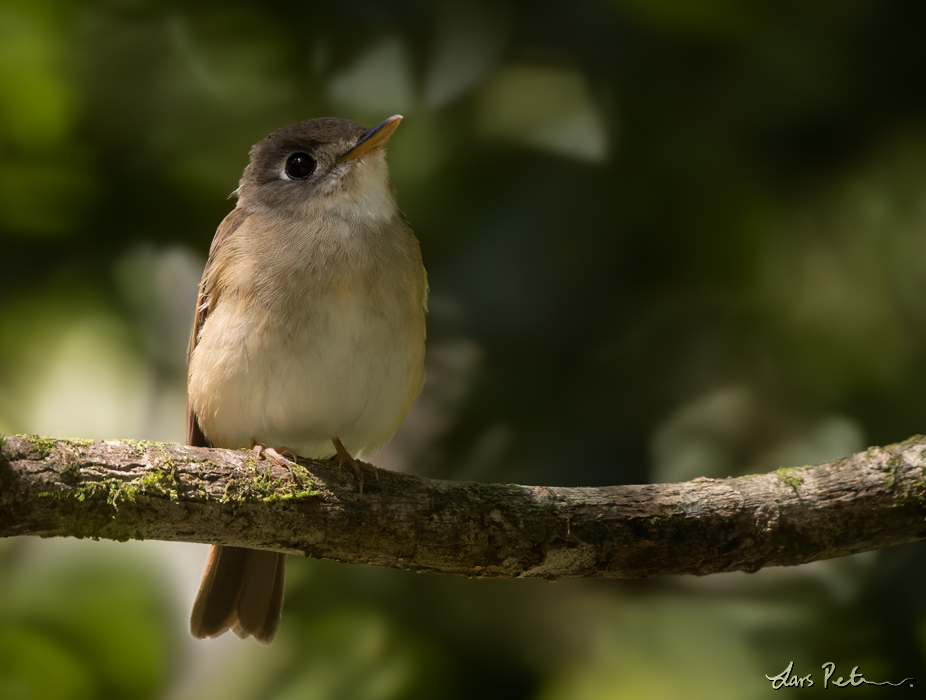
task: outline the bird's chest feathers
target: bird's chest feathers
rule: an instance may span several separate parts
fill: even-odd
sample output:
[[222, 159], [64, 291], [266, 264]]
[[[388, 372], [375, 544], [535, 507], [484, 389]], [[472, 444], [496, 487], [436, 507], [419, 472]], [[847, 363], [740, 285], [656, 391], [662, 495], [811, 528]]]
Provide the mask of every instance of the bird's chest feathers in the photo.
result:
[[[237, 279], [248, 281], [234, 290], [228, 289], [218, 298], [205, 323], [192, 359], [190, 394], [207, 434], [217, 445], [244, 446], [251, 438], [306, 450], [308, 456], [329, 445], [331, 437], [349, 435], [358, 450], [381, 443], [392, 433], [420, 386], [424, 348], [423, 277], [419, 258], [379, 256], [355, 243], [351, 246], [330, 237], [314, 241], [312, 250], [286, 259], [266, 249], [261, 255], [236, 256], [235, 262], [253, 267], [238, 271]], [[209, 357], [208, 372], [198, 365]]]
[[297, 263], [272, 255], [252, 257], [252, 264], [263, 265], [262, 270], [255, 270], [254, 285], [237, 300], [237, 305], [245, 307], [243, 316], [250, 319], [247, 337], [239, 338], [243, 352], [251, 352], [269, 342], [282, 357], [290, 354], [325, 365], [347, 361], [348, 357], [361, 358], [370, 352], [389, 352], [412, 302], [398, 266], [382, 260], [354, 241], [329, 240], [314, 241], [313, 248], [296, 257]]

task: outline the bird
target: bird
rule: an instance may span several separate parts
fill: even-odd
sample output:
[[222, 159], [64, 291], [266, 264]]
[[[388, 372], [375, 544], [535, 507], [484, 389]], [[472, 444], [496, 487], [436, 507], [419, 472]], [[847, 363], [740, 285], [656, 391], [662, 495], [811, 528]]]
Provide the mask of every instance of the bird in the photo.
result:
[[[318, 459], [336, 457], [349, 462], [371, 454], [395, 434], [423, 385], [428, 282], [418, 241], [398, 203], [385, 156], [385, 145], [403, 118], [396, 114], [369, 130], [347, 119], [317, 118], [280, 128], [255, 145], [236, 191], [237, 203], [216, 230], [200, 285], [188, 353], [187, 404], [187, 443], [194, 446], [263, 449], [285, 464], [287, 453]], [[191, 614], [190, 633], [201, 640], [231, 631], [269, 645], [278, 630], [282, 608], [285, 554], [239, 547], [232, 542], [211, 547]]]

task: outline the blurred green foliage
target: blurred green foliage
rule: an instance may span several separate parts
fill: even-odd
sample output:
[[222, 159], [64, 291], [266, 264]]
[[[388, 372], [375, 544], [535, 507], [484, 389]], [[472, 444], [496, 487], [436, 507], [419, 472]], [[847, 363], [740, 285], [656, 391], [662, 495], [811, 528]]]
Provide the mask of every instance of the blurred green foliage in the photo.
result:
[[[925, 430], [926, 356], [926, 4], [912, 0], [755, 1], [581, 0], [564, 5], [521, 1], [159, 2], [144, 0], [0, 0], [0, 432], [183, 440], [185, 347], [201, 265], [252, 145], [278, 126], [317, 116], [343, 116], [370, 126], [398, 111], [407, 118], [390, 144], [390, 161], [401, 203], [421, 240], [432, 288], [427, 388], [397, 437], [374, 462], [440, 477], [573, 485], [683, 480], [819, 462]], [[25, 541], [0, 546], [0, 698], [570, 698], [758, 697], [823, 692], [821, 664], [832, 660], [844, 676], [857, 664], [872, 681], [926, 677], [925, 556], [916, 546], [760, 574], [637, 582], [466, 581], [318, 562], [291, 561], [282, 633], [270, 649], [226, 639], [194, 645], [183, 628], [201, 560], [185, 548], [137, 545], [150, 562], [140, 566], [124, 544]], [[812, 689], [773, 691], [768, 680], [791, 662], [818, 681]], [[852, 691], [872, 698], [885, 690], [867, 686]], [[58, 556], [79, 547], [86, 560]]]

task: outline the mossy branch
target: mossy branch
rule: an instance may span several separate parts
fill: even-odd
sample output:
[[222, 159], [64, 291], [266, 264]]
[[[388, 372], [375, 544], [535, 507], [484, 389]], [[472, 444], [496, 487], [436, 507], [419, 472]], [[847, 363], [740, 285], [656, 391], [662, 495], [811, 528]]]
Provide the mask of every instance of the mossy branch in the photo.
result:
[[24, 535], [163, 540], [234, 545], [415, 570], [488, 577], [641, 577], [679, 573], [701, 574], [805, 563], [926, 538], [926, 438], [921, 436], [824, 464], [731, 479], [701, 479], [675, 484], [564, 488], [441, 481], [370, 468], [361, 481], [349, 466], [302, 460], [291, 474], [271, 460], [257, 460], [253, 452], [188, 447], [174, 444], [125, 441], [92, 441], [13, 436], [0, 445], [0, 537]]

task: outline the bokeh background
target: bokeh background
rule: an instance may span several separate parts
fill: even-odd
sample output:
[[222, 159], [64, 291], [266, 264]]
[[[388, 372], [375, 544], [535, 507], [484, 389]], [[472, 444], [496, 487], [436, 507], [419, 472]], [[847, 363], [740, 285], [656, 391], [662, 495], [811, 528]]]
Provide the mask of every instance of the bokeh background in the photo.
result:
[[[227, 211], [251, 145], [279, 126], [317, 116], [343, 116], [369, 126], [396, 112], [406, 116], [388, 155], [401, 203], [421, 240], [432, 288], [426, 389], [395, 440], [372, 460], [382, 466], [443, 478], [565, 485], [659, 482], [736, 475], [828, 460], [926, 429], [926, 3], [876, 0], [574, 0], [570, 3], [383, 0], [223, 2], [0, 0], [0, 433], [184, 441], [185, 348], [197, 284], [213, 232]], [[232, 638], [196, 643], [185, 625], [207, 548], [195, 545], [24, 539], [0, 542], [0, 699], [493, 698], [551, 700], [804, 697], [822, 691], [822, 664], [831, 660], [842, 676], [858, 665], [869, 680], [926, 684], [926, 556], [919, 545], [760, 573], [628, 582], [467, 580], [290, 558], [282, 631], [270, 648]], [[814, 688], [774, 691], [767, 679], [793, 662], [795, 675], [813, 674]], [[867, 686], [844, 692], [867, 698], [918, 692]]]

